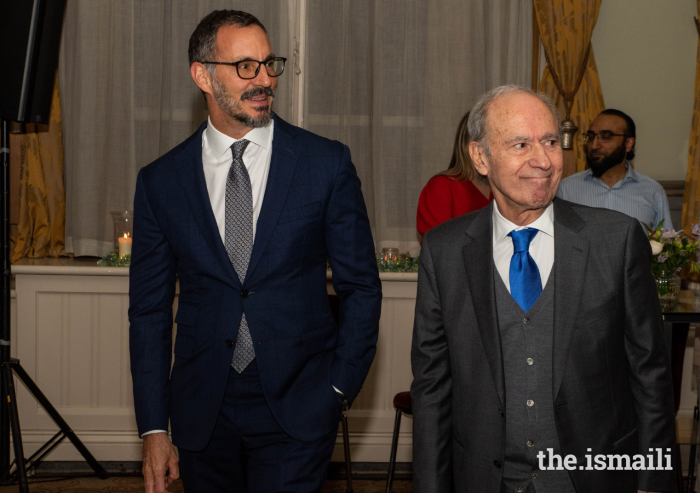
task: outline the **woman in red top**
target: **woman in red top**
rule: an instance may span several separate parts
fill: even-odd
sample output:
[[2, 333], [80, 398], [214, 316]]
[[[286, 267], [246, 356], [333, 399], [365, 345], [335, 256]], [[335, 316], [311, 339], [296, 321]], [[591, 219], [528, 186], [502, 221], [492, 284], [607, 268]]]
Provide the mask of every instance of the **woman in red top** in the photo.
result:
[[450, 219], [482, 208], [489, 204], [493, 198], [487, 179], [476, 172], [468, 153], [469, 137], [467, 124], [469, 116], [469, 111], [459, 123], [452, 158], [449, 168], [433, 177], [426, 185], [420, 195], [417, 214], [417, 228], [422, 237], [430, 229]]

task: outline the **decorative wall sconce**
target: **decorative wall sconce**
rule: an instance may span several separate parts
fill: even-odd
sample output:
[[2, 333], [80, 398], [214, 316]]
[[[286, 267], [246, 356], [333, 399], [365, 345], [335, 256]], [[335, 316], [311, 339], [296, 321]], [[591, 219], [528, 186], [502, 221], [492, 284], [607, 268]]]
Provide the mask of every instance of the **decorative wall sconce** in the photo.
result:
[[574, 135], [578, 132], [578, 128], [572, 120], [568, 119], [561, 122], [562, 136], [562, 140], [561, 144], [563, 150], [573, 150]]

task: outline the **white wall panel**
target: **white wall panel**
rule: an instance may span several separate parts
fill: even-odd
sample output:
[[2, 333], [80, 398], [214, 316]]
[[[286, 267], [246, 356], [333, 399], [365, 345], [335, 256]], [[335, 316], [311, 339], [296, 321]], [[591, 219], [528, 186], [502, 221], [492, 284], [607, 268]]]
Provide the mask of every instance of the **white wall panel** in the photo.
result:
[[[13, 347], [26, 370], [98, 460], [123, 461], [140, 460], [141, 449], [134, 416], [128, 345], [128, 270], [87, 267], [81, 260], [60, 261], [61, 268], [51, 261], [33, 261], [33, 265], [12, 266], [16, 280], [17, 302], [16, 310], [18, 335], [13, 339]], [[412, 377], [410, 366], [410, 350], [417, 282], [415, 273], [401, 276], [383, 274], [383, 299], [377, 355], [361, 393], [348, 413], [352, 457], [354, 461], [388, 462], [395, 414], [392, 399], [397, 392], [409, 390]], [[20, 382], [17, 387], [25, 452], [29, 455], [55, 433], [57, 428]], [[404, 416], [397, 460], [410, 462], [412, 419]], [[59, 446], [46, 460], [80, 460], [80, 456], [68, 442]], [[339, 437], [333, 460], [342, 461], [342, 437]]]

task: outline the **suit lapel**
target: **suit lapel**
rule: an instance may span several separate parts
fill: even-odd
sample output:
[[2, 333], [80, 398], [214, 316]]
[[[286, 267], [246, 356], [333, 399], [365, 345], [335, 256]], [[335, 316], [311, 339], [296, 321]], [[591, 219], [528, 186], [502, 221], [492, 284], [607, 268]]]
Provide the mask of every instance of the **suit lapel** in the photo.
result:
[[245, 278], [246, 281], [250, 279], [265, 250], [274, 230], [284, 205], [300, 153], [300, 149], [295, 146], [294, 137], [295, 128], [274, 114], [274, 129], [270, 167], [268, 178], [261, 211], [258, 219], [253, 249]]
[[554, 203], [555, 259], [553, 272], [555, 285], [553, 352], [553, 395], [555, 402], [561, 385], [569, 355], [575, 326], [576, 318], [581, 300], [581, 296], [589, 251], [589, 241], [579, 233], [586, 223], [576, 213], [567, 202], [557, 199]]
[[485, 352], [491, 369], [491, 373], [502, 405], [505, 405], [505, 386], [500, 333], [498, 325], [494, 278], [492, 232], [492, 204], [481, 210], [474, 220], [468, 227], [466, 233], [470, 238], [462, 250], [467, 278], [477, 322]]
[[208, 123], [204, 122], [200, 127], [196, 135], [175, 158], [176, 165], [185, 196], [195, 221], [201, 233], [214, 255], [235, 285], [240, 286], [240, 282], [226, 251], [213, 213], [204, 175], [202, 157], [202, 133]]

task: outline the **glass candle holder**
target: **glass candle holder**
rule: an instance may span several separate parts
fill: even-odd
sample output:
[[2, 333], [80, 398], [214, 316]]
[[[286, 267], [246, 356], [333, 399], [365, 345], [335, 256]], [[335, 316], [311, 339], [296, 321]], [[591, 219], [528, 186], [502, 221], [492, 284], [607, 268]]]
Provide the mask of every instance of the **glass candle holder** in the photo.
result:
[[400, 252], [398, 248], [383, 248], [382, 251], [382, 258], [386, 261], [392, 261], [396, 262], [398, 261], [400, 256]]
[[114, 252], [118, 253], [120, 258], [131, 253], [133, 229], [133, 212], [129, 211], [113, 211], [111, 213], [113, 225], [114, 239]]

